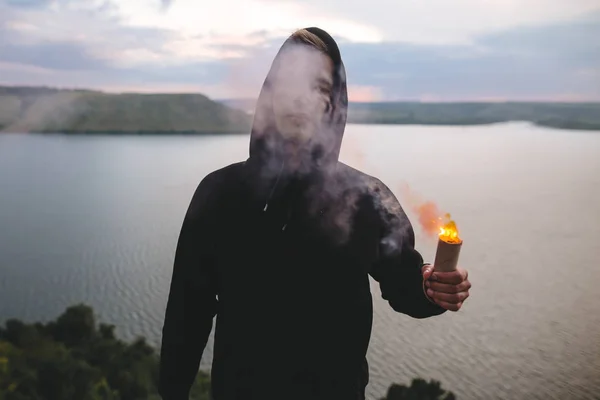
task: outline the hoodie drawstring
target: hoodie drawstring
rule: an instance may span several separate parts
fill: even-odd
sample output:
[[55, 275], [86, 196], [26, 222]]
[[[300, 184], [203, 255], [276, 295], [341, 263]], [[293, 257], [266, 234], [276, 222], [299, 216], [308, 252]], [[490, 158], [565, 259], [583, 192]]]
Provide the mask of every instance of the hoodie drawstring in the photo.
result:
[[[269, 202], [271, 199], [277, 187], [285, 165], [285, 161], [283, 161], [279, 172], [276, 180], [268, 196], [263, 209], [263, 212], [266, 212], [268, 210]], [[281, 230], [285, 231], [287, 227], [292, 214], [292, 208], [291, 204], [288, 208], [285, 222]]]
[[291, 217], [292, 213], [292, 206], [289, 206], [287, 212], [287, 216], [286, 221], [282, 228], [282, 232], [283, 230], [284, 232], [287, 227]]
[[284, 167], [285, 161], [282, 161], [282, 164], [275, 183], [272, 188], [267, 198], [265, 205], [262, 212], [266, 212], [268, 208], [269, 202], [271, 199], [275, 191], [281, 176]]

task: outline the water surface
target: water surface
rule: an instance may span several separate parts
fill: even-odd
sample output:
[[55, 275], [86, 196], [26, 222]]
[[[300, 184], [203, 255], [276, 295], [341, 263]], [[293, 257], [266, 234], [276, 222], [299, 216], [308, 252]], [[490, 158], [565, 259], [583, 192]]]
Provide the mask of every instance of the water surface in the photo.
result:
[[[559, 131], [518, 123], [468, 127], [348, 126], [341, 159], [382, 179], [401, 198], [404, 183], [426, 199], [434, 200], [455, 218], [465, 240], [460, 263], [471, 272], [472, 296], [461, 311], [419, 321], [394, 312], [380, 297], [378, 286], [373, 282], [375, 318], [368, 357], [372, 377], [367, 391], [370, 399], [382, 397], [391, 382], [408, 384], [413, 377], [435, 378], [463, 399], [590, 399], [600, 394], [600, 268], [598, 264], [600, 253], [600, 132]], [[100, 320], [118, 325], [117, 332], [128, 340], [142, 334], [158, 347], [170, 280], [174, 251], [183, 216], [198, 182], [210, 171], [247, 157], [248, 136], [106, 136], [20, 135], [4, 134], [0, 136], [0, 322], [12, 317], [29, 321], [53, 319], [72, 303], [85, 302], [95, 307]], [[417, 230], [417, 245], [427, 260], [434, 259], [435, 242], [422, 235], [413, 214], [409, 212]], [[208, 345], [201, 366], [210, 368], [212, 343]]]

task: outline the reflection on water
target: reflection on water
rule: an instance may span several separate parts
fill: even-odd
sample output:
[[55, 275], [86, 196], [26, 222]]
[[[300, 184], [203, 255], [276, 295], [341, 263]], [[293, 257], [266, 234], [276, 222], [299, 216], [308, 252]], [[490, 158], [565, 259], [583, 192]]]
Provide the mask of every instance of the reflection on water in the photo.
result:
[[[588, 399], [600, 393], [600, 315], [594, 307], [600, 304], [600, 270], [597, 266], [600, 226], [600, 133], [551, 130], [518, 123], [473, 127], [349, 126], [341, 159], [382, 179], [399, 196], [403, 184], [453, 214], [464, 238], [460, 263], [470, 271], [472, 294], [462, 311], [420, 321], [395, 313], [379, 296], [378, 287], [373, 283], [375, 314], [369, 353], [371, 379], [368, 389], [369, 398], [379, 398], [391, 382], [408, 383], [415, 376], [437, 379], [463, 399]], [[209, 171], [247, 157], [247, 136], [207, 137], [150, 137], [1, 135], [0, 144], [0, 321], [13, 317], [29, 320], [53, 319], [69, 305], [82, 300], [92, 305], [102, 320], [118, 325], [118, 333], [129, 339], [141, 333], [158, 346], [171, 273], [174, 249], [183, 216], [197, 183]], [[434, 257], [435, 242], [420, 234], [415, 217], [409, 212], [418, 231], [417, 244], [427, 261]], [[208, 369], [212, 355], [210, 342], [201, 365]]]

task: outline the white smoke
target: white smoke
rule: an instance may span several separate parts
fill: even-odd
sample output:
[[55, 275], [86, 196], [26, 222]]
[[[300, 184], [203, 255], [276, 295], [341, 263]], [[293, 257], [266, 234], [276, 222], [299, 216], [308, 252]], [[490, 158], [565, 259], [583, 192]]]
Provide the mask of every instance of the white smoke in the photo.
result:
[[[275, 133], [278, 129], [274, 110], [279, 106], [293, 102], [298, 102], [298, 108], [302, 108], [307, 113], [319, 107], [313, 103], [320, 100], [312, 93], [308, 93], [306, 89], [316, 84], [315, 79], [316, 70], [307, 66], [307, 60], [315, 60], [315, 53], [327, 59], [327, 56], [306, 45], [296, 45], [290, 43], [281, 51], [272, 64], [256, 104], [254, 119], [254, 133], [256, 138], [262, 138], [266, 147], [270, 153], [279, 153], [285, 150], [281, 148], [284, 142], [279, 135]], [[297, 147], [298, 157], [303, 162], [291, 169], [284, 165], [278, 160], [270, 160], [264, 171], [266, 179], [275, 175], [284, 174], [281, 178], [286, 178], [285, 174], [292, 173], [306, 173], [318, 166], [314, 164], [312, 154], [330, 154], [338, 148], [339, 138], [335, 131], [335, 126], [328, 125], [324, 115], [323, 120], [315, 121], [320, 125], [315, 127], [315, 133], [308, 140]], [[291, 100], [289, 96], [298, 96]], [[285, 90], [280, 89], [285, 86]]]
[[[402, 240], [410, 224], [398, 201], [390, 189], [378, 180], [358, 173], [337, 163], [334, 169], [325, 169], [325, 184], [312, 186], [306, 194], [309, 206], [308, 212], [311, 217], [317, 217], [325, 230], [333, 240], [339, 243], [346, 243], [351, 236], [356, 222], [356, 213], [364, 200], [371, 204], [378, 218], [390, 226], [390, 235], [382, 242], [386, 251], [395, 251], [402, 246]], [[264, 139], [264, 143], [270, 154], [280, 152], [283, 141], [276, 133], [276, 123], [273, 110], [277, 103], [289, 102], [288, 96], [292, 93], [303, 93], [302, 88], [311, 86], [315, 78], [315, 69], [307, 67], [307, 60], [314, 60], [316, 49], [303, 45], [287, 45], [273, 61], [256, 105], [254, 120], [254, 134]], [[289, 178], [289, 174], [306, 173], [316, 168], [323, 170], [327, 165], [314, 165], [323, 162], [323, 158], [312, 158], [317, 153], [324, 155], [339, 151], [341, 128], [334, 123], [330, 124], [324, 119], [317, 132], [311, 139], [302, 145], [300, 151], [301, 164], [289, 169], [285, 162], [275, 158], [267, 159], [262, 171], [264, 180], [272, 182], [275, 177], [284, 182]], [[287, 85], [287, 90], [274, 90], [274, 81], [279, 85]], [[345, 70], [338, 71], [345, 81]], [[316, 98], [307, 95], [302, 101]], [[357, 149], [356, 153], [362, 158], [362, 151]], [[281, 75], [285, 76], [285, 81], [281, 80]], [[333, 106], [342, 106], [339, 102]]]

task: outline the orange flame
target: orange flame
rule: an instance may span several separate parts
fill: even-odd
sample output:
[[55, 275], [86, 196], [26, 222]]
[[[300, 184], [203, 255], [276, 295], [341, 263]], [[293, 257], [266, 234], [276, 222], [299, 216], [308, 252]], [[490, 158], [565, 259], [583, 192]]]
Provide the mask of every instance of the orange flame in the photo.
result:
[[[462, 241], [459, 236], [458, 230], [454, 221], [450, 219], [450, 221], [440, 228], [439, 236], [440, 240], [448, 243], [457, 244], [461, 243]], [[448, 213], [447, 217], [450, 218], [450, 216]]]

